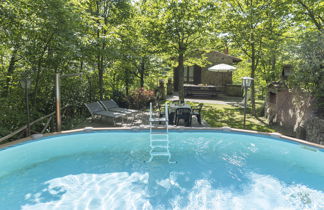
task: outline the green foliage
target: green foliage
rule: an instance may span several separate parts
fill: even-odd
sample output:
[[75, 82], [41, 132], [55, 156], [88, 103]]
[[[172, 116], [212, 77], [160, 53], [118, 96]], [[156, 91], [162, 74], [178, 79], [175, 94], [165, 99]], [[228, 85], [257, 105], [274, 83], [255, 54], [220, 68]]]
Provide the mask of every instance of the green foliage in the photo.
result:
[[179, 78], [179, 94], [180, 100], [184, 99], [183, 85], [184, 69], [184, 65], [187, 64], [191, 65], [200, 63], [202, 59], [197, 56], [201, 51], [206, 50], [206, 46], [210, 43], [210, 39], [214, 25], [213, 18], [217, 12], [217, 8], [214, 2], [209, 0], [186, 0], [182, 1], [172, 0], [151, 0], [147, 1], [143, 1], [142, 8], [143, 13], [142, 18], [143, 27], [142, 32], [151, 45], [153, 49], [166, 57], [173, 68], [177, 66]]
[[[1, 109], [0, 128], [0, 136], [4, 136], [8, 134], [11, 131], [16, 129], [23, 125], [27, 121], [26, 118], [25, 110], [26, 110], [23, 103], [24, 101], [13, 97], [9, 97], [7, 98], [0, 98]], [[23, 95], [25, 93], [21, 92], [22, 96]], [[17, 106], [17, 111], [14, 111]]]
[[303, 27], [308, 28], [312, 30], [317, 29], [320, 33], [323, 29], [323, 21], [324, 19], [323, 14], [323, 9], [324, 5], [323, 1], [319, 0], [294, 0], [293, 3], [294, 3], [292, 8], [291, 6], [291, 11], [294, 16], [295, 21], [297, 22], [301, 22], [303, 23]]
[[165, 54], [170, 57], [178, 56], [180, 50], [181, 52], [186, 54], [186, 61], [188, 61], [195, 56], [193, 56], [194, 52], [201, 49], [204, 45], [207, 47], [213, 24], [213, 18], [217, 11], [216, 5], [212, 1], [204, 0], [197, 0], [191, 1], [187, 0], [183, 1], [167, 0], [161, 1], [151, 0], [145, 2], [143, 5], [143, 9], [142, 22], [144, 25], [142, 34], [145, 34], [145, 37], [156, 50]]
[[296, 61], [296, 69], [293, 75], [293, 79], [296, 85], [298, 85], [307, 90], [315, 93], [319, 91], [321, 87], [323, 81], [324, 71], [324, 34], [317, 32], [308, 32], [308, 33], [301, 35], [301, 43], [295, 49]]
[[[295, 65], [296, 73], [290, 84], [301, 85], [306, 91], [312, 91], [319, 99], [323, 97], [323, 39], [322, 30], [323, 24], [322, 1], [317, 0], [251, 1], [236, 0], [224, 1], [200, 0], [142, 0], [138, 1], [120, 0], [116, 1], [102, 0], [49, 0], [44, 1], [22, 0], [18, 1], [2, 1], [0, 5], [0, 73], [0, 135], [2, 136], [22, 126], [26, 123], [24, 90], [20, 87], [19, 81], [27, 76], [33, 80], [29, 93], [32, 121], [55, 110], [55, 89], [54, 82], [56, 73], [64, 74], [83, 73], [81, 77], [61, 78], [62, 106], [70, 105], [74, 108], [66, 113], [70, 118], [83, 115], [84, 109], [83, 103], [96, 101], [101, 98], [114, 98], [122, 106], [144, 107], [152, 99], [151, 92], [146, 92], [143, 88], [151, 90], [157, 86], [159, 79], [166, 79], [172, 75], [173, 67], [178, 67], [182, 79], [184, 65], [206, 65], [200, 54], [209, 50], [220, 50], [220, 45], [227, 45], [234, 54], [243, 58], [233, 78], [235, 83], [241, 83], [241, 77], [250, 75], [255, 78], [256, 96], [262, 95], [268, 83], [279, 79], [282, 65], [288, 63]], [[77, 124], [72, 120], [63, 127]]]
[[279, 48], [282, 36], [289, 26], [290, 18], [288, 10], [289, 6], [288, 2], [259, 0], [243, 1], [230, 0], [230, 1], [222, 1], [223, 13], [223, 24], [222, 28], [228, 32], [223, 36], [235, 47], [240, 49], [246, 60], [245, 66], [249, 66], [249, 76], [255, 79], [252, 85], [251, 90], [252, 95], [251, 99], [253, 112], [255, 113], [255, 97], [257, 93], [256, 87], [264, 87], [264, 84], [276, 80], [278, 75], [279, 69], [277, 64]]
[[300, 44], [293, 47], [291, 53], [295, 60], [295, 69], [292, 76], [290, 78], [290, 85], [295, 88], [299, 88], [305, 91], [312, 93], [316, 98], [318, 102], [319, 108], [323, 114], [324, 112], [324, 82], [323, 84], [324, 76], [324, 38], [323, 33], [319, 32], [313, 31], [301, 35], [300, 40]]

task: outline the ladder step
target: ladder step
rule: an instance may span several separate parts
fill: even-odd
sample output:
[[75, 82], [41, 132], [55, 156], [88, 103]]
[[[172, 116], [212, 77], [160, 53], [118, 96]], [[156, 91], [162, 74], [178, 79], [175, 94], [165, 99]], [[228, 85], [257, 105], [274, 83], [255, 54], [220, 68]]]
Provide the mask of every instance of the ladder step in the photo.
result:
[[151, 142], [170, 142], [166, 139], [152, 139]]
[[168, 133], [166, 132], [153, 132], [153, 131], [149, 134], [154, 135], [168, 135]]
[[157, 148], [168, 148], [168, 146], [164, 145], [151, 145], [151, 147], [152, 149]]
[[167, 141], [151, 141], [150, 146], [152, 148], [164, 148], [168, 149], [169, 147], [169, 142]]
[[170, 156], [170, 153], [168, 152], [151, 152], [150, 154], [153, 156]]
[[[152, 103], [150, 103], [150, 116], [149, 120], [150, 124], [150, 156], [149, 163], [153, 158], [157, 156], [168, 156], [170, 160], [168, 160], [170, 163], [171, 154], [169, 150], [169, 146], [168, 125], [168, 121], [167, 117], [162, 117], [153, 116], [153, 112]], [[166, 116], [167, 116], [168, 111], [168, 107], [166, 103], [165, 108]]]

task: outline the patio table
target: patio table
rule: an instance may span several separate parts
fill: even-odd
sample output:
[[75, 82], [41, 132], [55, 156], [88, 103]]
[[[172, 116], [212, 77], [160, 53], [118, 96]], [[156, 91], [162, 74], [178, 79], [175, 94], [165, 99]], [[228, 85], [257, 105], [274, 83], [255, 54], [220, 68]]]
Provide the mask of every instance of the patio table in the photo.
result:
[[175, 125], [175, 115], [176, 109], [181, 108], [187, 108], [191, 109], [191, 106], [188, 104], [170, 104], [169, 109], [169, 124], [173, 125], [174, 123]]

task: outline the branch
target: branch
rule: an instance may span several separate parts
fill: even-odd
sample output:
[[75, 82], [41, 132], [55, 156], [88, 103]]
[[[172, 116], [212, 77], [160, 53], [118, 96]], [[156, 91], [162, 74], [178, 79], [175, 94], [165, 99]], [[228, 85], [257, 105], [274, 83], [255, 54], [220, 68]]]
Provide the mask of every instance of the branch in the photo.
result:
[[[307, 13], [310, 18], [311, 18], [313, 22], [320, 31], [321, 31], [322, 27], [322, 25], [316, 20], [314, 12], [304, 3], [303, 4], [302, 0], [297, 0], [298, 3], [307, 10], [308, 13]], [[319, 16], [319, 17], [321, 20], [323, 19]]]

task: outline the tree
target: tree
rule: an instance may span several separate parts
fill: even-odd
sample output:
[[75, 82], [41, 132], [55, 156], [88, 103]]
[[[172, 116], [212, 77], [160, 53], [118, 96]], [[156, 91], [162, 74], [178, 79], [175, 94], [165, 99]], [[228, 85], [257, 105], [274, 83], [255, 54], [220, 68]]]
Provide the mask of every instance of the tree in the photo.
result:
[[208, 37], [210, 37], [213, 24], [214, 13], [216, 13], [216, 6], [214, 2], [209, 0], [185, 0], [181, 1], [175, 0], [149, 0], [147, 1], [143, 1], [143, 22], [144, 26], [143, 31], [147, 40], [152, 44], [152, 48], [155, 48], [157, 52], [167, 55], [168, 60], [169, 59], [173, 61], [170, 63], [176, 64], [176, 73], [179, 79], [179, 97], [181, 101], [184, 101], [184, 93], [183, 89], [184, 75], [184, 64], [194, 64], [194, 58], [196, 58], [197, 51], [202, 51], [208, 44]]
[[323, 29], [323, 24], [324, 20], [323, 13], [323, 1], [319, 0], [293, 0], [294, 6], [293, 8], [292, 6], [292, 12], [295, 16], [296, 17], [296, 21], [300, 21], [301, 20], [310, 23], [316, 27], [318, 31], [322, 31]]
[[108, 65], [112, 63], [111, 60], [113, 60], [115, 52], [115, 47], [113, 44], [117, 42], [118, 37], [117, 33], [119, 24], [120, 25], [129, 18], [130, 12], [129, 14], [130, 5], [128, 0], [115, 1], [103, 0], [89, 0], [88, 4], [89, 6], [89, 11], [92, 17], [95, 21], [95, 25], [93, 28], [90, 24], [89, 27], [94, 30], [87, 32], [93, 34], [92, 40], [95, 44], [92, 49], [95, 53], [92, 55], [96, 57], [95, 58], [98, 72], [98, 79], [99, 95], [100, 99], [103, 99], [104, 93], [104, 82], [103, 78], [104, 72]]
[[24, 123], [24, 100], [19, 82], [24, 75], [32, 78], [32, 89], [30, 92], [33, 100], [32, 113], [32, 118], [48, 113], [53, 111], [53, 90], [54, 72], [60, 72], [61, 73], [75, 70], [73, 65], [71, 65], [76, 58], [75, 53], [78, 43], [77, 35], [80, 27], [80, 18], [76, 11], [72, 0], [68, 1], [62, 0], [35, 1], [27, 0], [21, 1], [4, 1], [0, 6], [1, 13], [0, 20], [0, 35], [2, 43], [0, 49], [0, 60], [2, 60], [0, 67], [0, 75], [6, 77], [6, 85], [2, 86], [0, 95], [4, 96], [1, 100], [1, 109], [4, 113], [8, 110], [15, 110], [14, 114], [7, 115], [2, 115], [0, 121], [5, 123], [2, 128], [14, 129]]
[[[324, 41], [324, 37], [322, 33], [318, 32], [307, 32], [301, 36], [300, 44], [294, 46], [292, 54], [294, 54], [295, 62], [295, 69], [294, 74], [292, 79], [294, 85], [311, 93], [318, 98], [324, 98], [324, 85], [323, 81], [324, 77]], [[320, 105], [324, 108], [324, 103]]]
[[125, 67], [130, 69], [128, 73], [140, 80], [139, 85], [140, 87], [144, 87], [145, 79], [148, 76], [156, 70], [154, 64], [156, 63], [154, 58], [156, 57], [151, 50], [149, 44], [145, 42], [144, 36], [140, 33], [141, 29], [140, 30], [141, 25], [139, 21], [138, 14], [133, 14], [133, 17], [129, 21], [129, 22], [122, 27], [120, 27], [119, 33], [120, 41], [119, 45], [120, 47], [118, 51], [118, 59], [122, 61], [125, 65]]
[[[265, 53], [265, 47], [269, 47], [271, 53], [272, 67], [275, 69], [276, 42], [283, 32], [285, 27], [282, 26], [285, 21], [288, 21], [288, 17], [285, 12], [287, 9], [287, 5], [281, 1], [260, 1], [252, 0], [248, 1], [238, 0], [230, 0], [223, 3], [223, 14], [224, 20], [223, 25], [225, 30], [232, 41], [235, 47], [239, 48], [249, 60], [250, 64], [250, 77], [255, 78], [256, 74], [259, 69], [259, 65], [262, 57]], [[252, 111], [254, 115], [256, 115], [255, 108], [255, 82], [253, 82], [251, 88], [251, 93]]]

